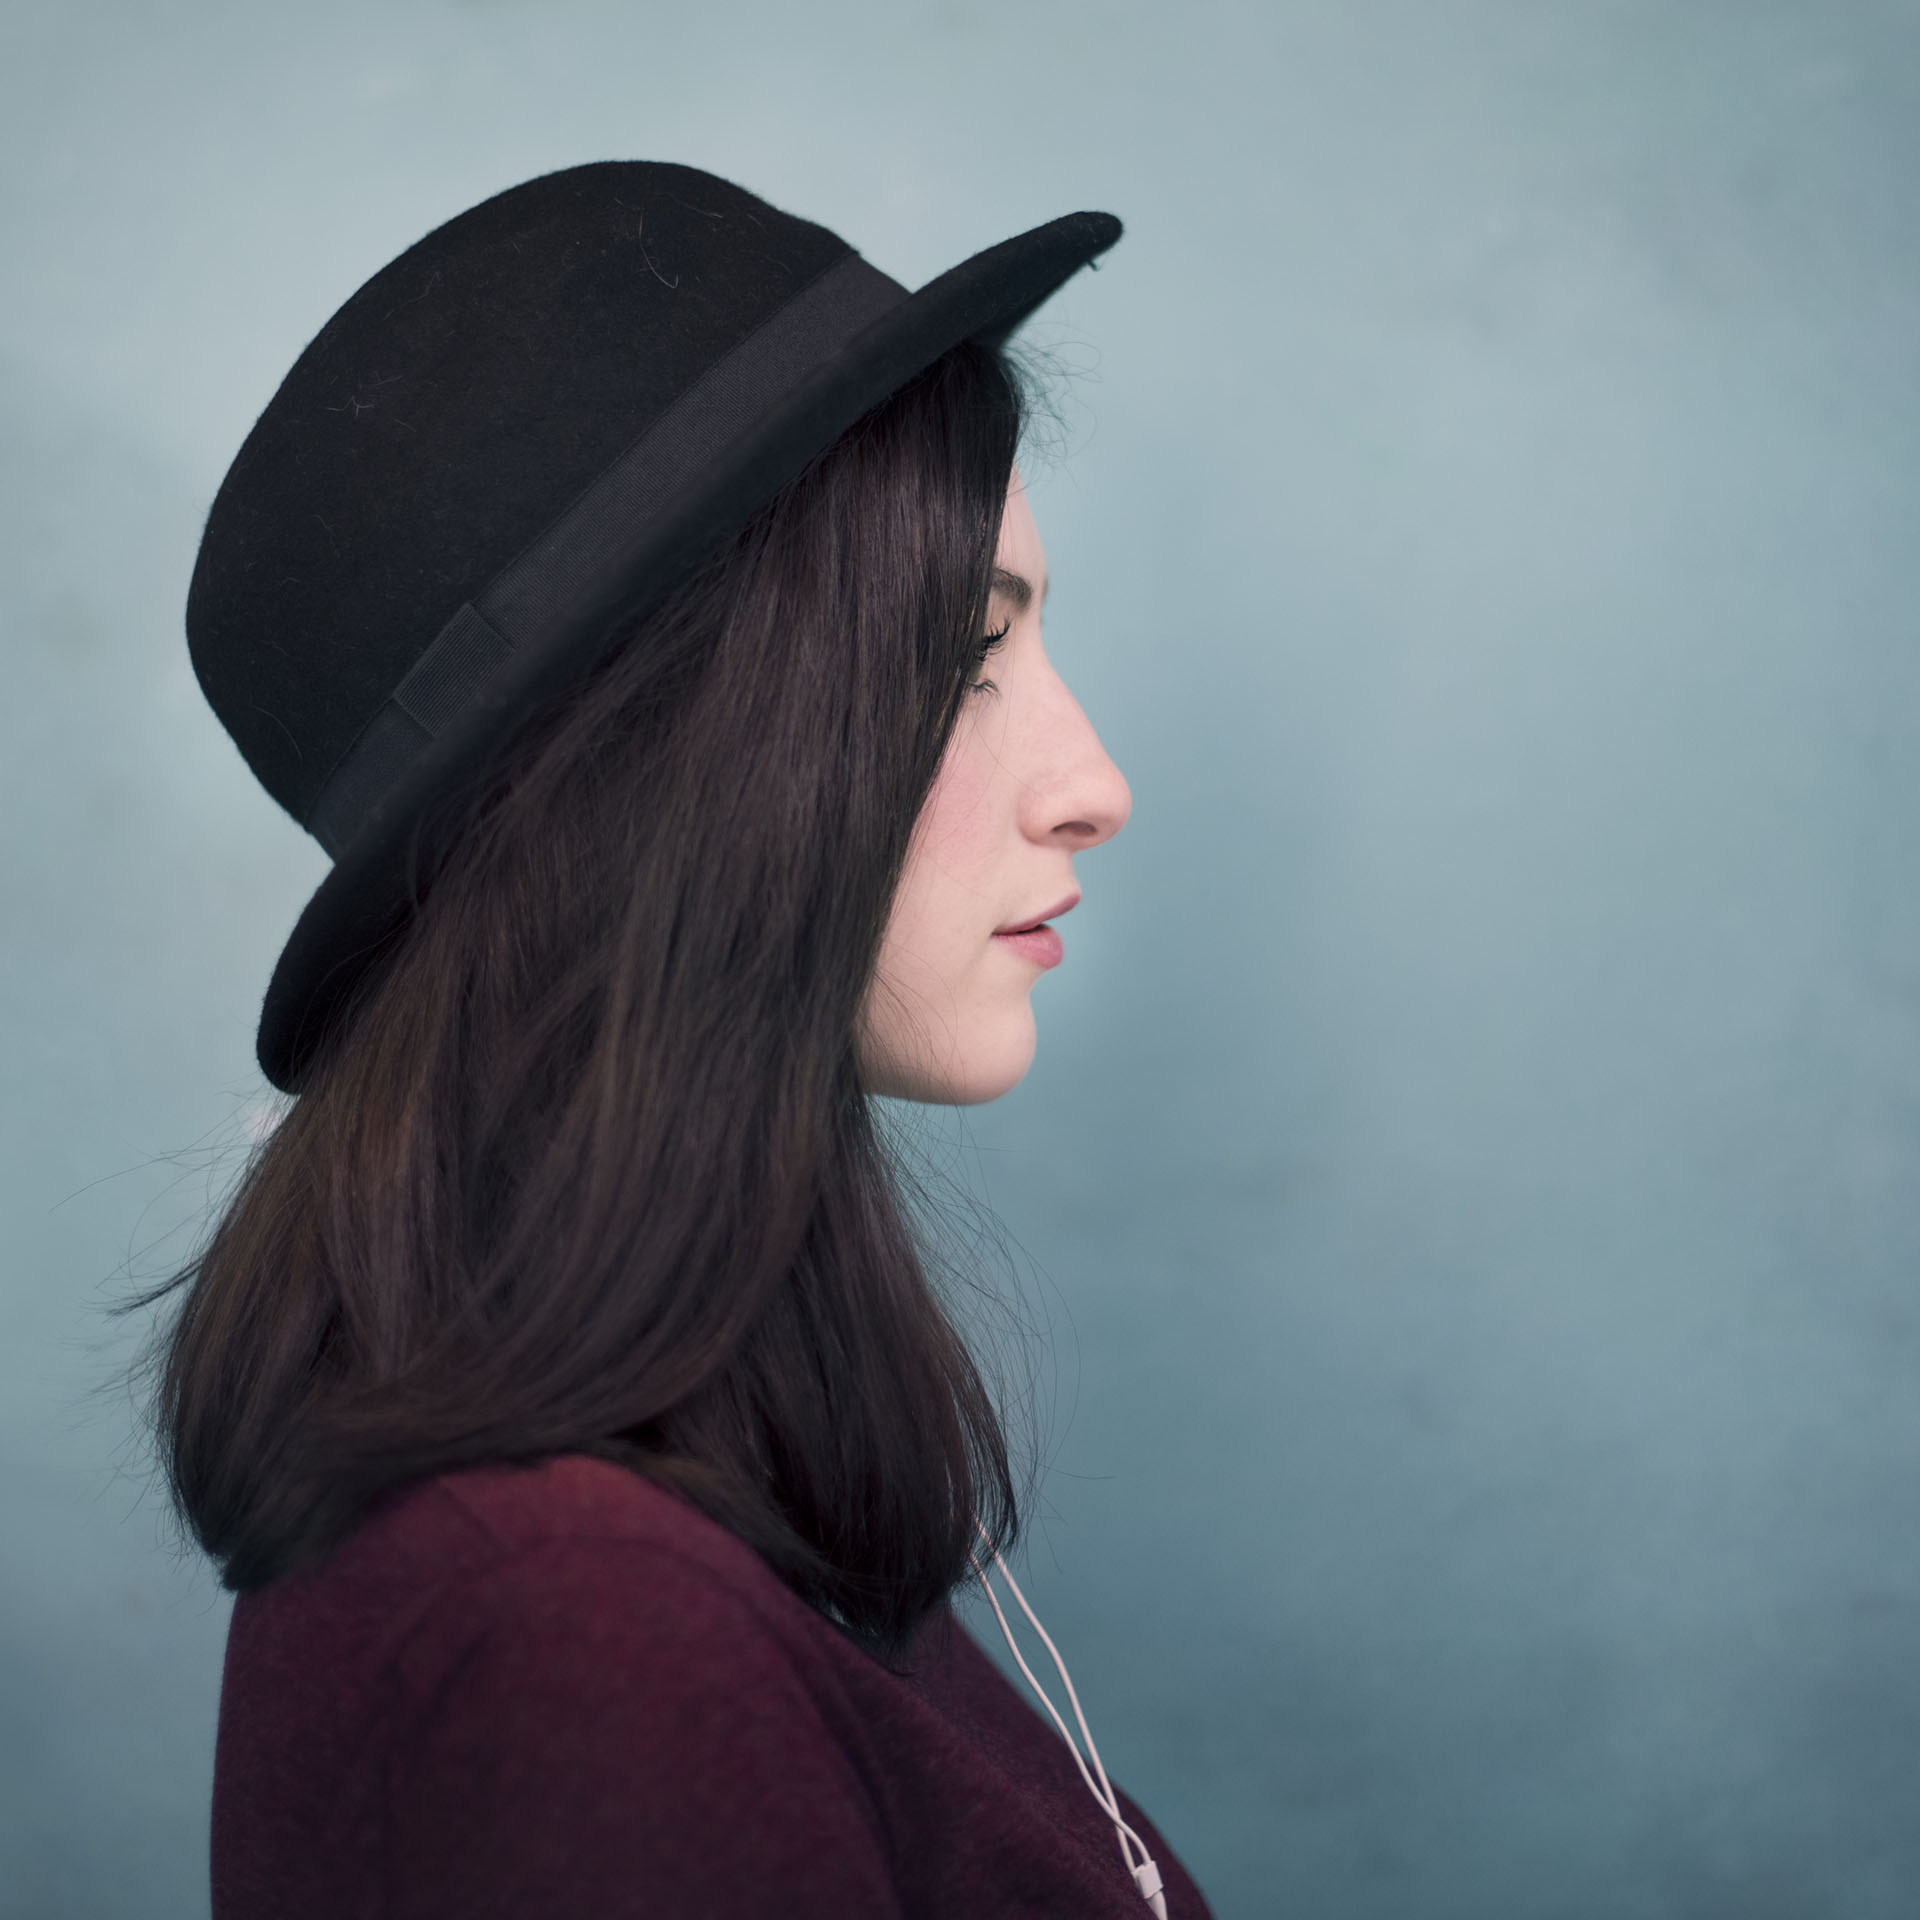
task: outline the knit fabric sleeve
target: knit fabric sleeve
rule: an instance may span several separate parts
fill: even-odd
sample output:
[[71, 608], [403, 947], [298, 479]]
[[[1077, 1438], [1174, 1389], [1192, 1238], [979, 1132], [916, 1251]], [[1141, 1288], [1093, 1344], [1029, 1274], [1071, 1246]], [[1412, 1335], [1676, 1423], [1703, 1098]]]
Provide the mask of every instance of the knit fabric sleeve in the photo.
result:
[[652, 1542], [601, 1539], [546, 1542], [447, 1590], [409, 1635], [386, 1759], [385, 1877], [392, 1920], [448, 1915], [737, 1920], [898, 1915], [883, 1818], [844, 1736], [775, 1626], [713, 1571]]

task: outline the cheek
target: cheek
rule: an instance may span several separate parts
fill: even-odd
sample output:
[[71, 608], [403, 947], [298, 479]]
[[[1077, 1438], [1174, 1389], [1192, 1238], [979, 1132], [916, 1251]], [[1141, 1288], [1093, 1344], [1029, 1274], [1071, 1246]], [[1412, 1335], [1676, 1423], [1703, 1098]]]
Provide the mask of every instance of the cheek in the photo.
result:
[[885, 990], [868, 1007], [863, 1038], [870, 1087], [916, 1099], [970, 1103], [999, 1096], [1021, 1077], [1032, 1055], [1031, 976], [996, 949], [992, 934], [1009, 908], [1005, 870], [1016, 825], [1017, 789], [1004, 770], [1003, 727], [989, 740], [977, 726], [957, 734], [922, 810], [883, 943], [878, 973]]
[[998, 919], [999, 902], [993, 881], [1002, 842], [996, 821], [994, 758], [981, 750], [979, 741], [957, 736], [925, 801], [888, 929], [883, 966], [894, 980], [920, 997], [952, 1007], [967, 996], [972, 976], [988, 957], [990, 937]]
[[916, 835], [915, 862], [951, 917], [961, 918], [991, 898], [993, 870], [1001, 839], [996, 818], [992, 763], [972, 738], [962, 738], [949, 751], [924, 806]]

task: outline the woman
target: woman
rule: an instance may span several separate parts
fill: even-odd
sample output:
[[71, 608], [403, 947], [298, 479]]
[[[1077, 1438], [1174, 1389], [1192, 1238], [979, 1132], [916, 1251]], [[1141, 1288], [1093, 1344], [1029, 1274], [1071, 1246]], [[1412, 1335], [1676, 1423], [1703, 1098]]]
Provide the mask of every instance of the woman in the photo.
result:
[[998, 347], [1018, 320], [1119, 235], [1109, 216], [1078, 214], [994, 248], [910, 296], [831, 235], [705, 173], [628, 162], [575, 169], [512, 189], [432, 233], [359, 290], [303, 355], [247, 440], [209, 516], [187, 620], [201, 684], [261, 780], [336, 857], [275, 970], [260, 1028], [262, 1066], [295, 1100], [188, 1272], [164, 1352], [159, 1424], [177, 1503], [237, 1594], [221, 1706], [213, 1830], [215, 1915], [922, 1915], [1204, 1913], [1198, 1892], [1142, 1818], [1021, 1702], [951, 1617], [946, 1600], [1017, 1528], [1008, 1450], [990, 1398], [926, 1279], [869, 1112], [870, 1095], [978, 1102], [1014, 1085], [1033, 1052], [1029, 988], [1061, 952], [1049, 920], [1075, 903], [1072, 857], [1120, 829], [1128, 791], [1041, 650], [1044, 557], [1013, 467], [1021, 410]]

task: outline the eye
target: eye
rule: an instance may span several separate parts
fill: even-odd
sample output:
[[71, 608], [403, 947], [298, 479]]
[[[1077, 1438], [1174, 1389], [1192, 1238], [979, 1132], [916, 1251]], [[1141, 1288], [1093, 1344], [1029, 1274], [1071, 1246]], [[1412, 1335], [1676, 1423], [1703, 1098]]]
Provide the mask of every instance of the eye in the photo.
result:
[[1010, 631], [1010, 622], [982, 635], [976, 645], [968, 676], [968, 691], [990, 692], [998, 690], [994, 682], [983, 677], [986, 662], [1004, 643]]

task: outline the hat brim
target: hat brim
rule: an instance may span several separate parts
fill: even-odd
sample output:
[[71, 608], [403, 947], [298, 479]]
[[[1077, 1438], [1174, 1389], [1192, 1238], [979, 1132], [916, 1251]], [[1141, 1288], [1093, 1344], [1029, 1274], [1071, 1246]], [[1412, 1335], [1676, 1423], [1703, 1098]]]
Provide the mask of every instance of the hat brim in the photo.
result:
[[783, 400], [722, 448], [641, 540], [621, 553], [621, 579], [599, 597], [597, 611], [552, 635], [533, 655], [516, 662], [504, 697], [480, 703], [431, 741], [384, 800], [377, 818], [355, 836], [305, 907], [280, 957], [265, 996], [257, 1042], [258, 1062], [274, 1086], [297, 1091], [309, 1063], [429, 884], [437, 853], [427, 834], [436, 801], [466, 790], [523, 715], [561, 696], [596, 664], [622, 625], [655, 601], [855, 423], [955, 346], [974, 340], [997, 347], [1058, 288], [1120, 238], [1120, 221], [1102, 212], [1065, 216], [979, 253], [893, 306], [810, 372]]

